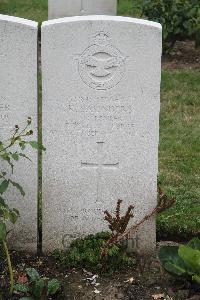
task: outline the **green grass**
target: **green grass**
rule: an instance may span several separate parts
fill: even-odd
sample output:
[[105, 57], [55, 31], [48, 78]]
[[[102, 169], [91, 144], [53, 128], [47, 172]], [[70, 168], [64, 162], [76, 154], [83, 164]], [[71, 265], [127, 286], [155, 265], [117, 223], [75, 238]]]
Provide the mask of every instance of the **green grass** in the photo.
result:
[[200, 71], [178, 70], [176, 71], [164, 71], [162, 76], [161, 99], [160, 132], [159, 167], [159, 180], [169, 195], [175, 196], [177, 200], [175, 207], [162, 214], [158, 218], [158, 232], [160, 236], [164, 235], [177, 237], [175, 236], [189, 237], [195, 234], [200, 234]]
[[[181, 70], [179, 71], [163, 71], [162, 81], [161, 96], [160, 138], [159, 161], [159, 180], [168, 194], [177, 198], [177, 203], [173, 208], [158, 216], [157, 223], [158, 233], [159, 237], [167, 236], [189, 238], [193, 235], [200, 234], [200, 151], [200, 71]], [[22, 17], [40, 22], [47, 19], [47, 0], [0, 0], [0, 13]], [[118, 14], [123, 15], [141, 16], [141, 0], [134, 1], [130, 0], [119, 0]], [[136, 3], [133, 8], [132, 3]]]
[[0, 13], [3, 14], [11, 15], [28, 19], [39, 22], [40, 23], [48, 18], [48, 0], [0, 0]]
[[141, 16], [142, 12], [141, 8], [142, 6], [143, 0], [120, 0], [118, 6], [118, 15], [128, 16], [139, 17]]

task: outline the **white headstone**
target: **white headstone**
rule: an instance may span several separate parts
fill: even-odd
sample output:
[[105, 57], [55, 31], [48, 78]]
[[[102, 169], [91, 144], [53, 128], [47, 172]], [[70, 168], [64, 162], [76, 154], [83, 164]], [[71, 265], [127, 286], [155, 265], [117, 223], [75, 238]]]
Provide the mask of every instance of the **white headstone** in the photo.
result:
[[48, 0], [48, 13], [49, 19], [53, 19], [65, 17], [84, 15], [116, 15], [117, 13], [117, 0]]
[[[37, 139], [37, 23], [22, 19], [8, 16], [0, 15], [0, 141], [11, 137], [12, 131], [15, 125], [24, 126], [28, 117], [31, 115], [34, 121], [33, 126], [35, 134], [31, 139]], [[26, 193], [24, 198], [12, 187], [5, 197], [9, 201], [10, 205], [18, 209], [20, 213], [20, 219], [12, 229], [8, 236], [11, 245], [16, 249], [28, 250], [35, 251], [37, 246], [37, 153], [29, 148], [28, 154], [32, 162], [22, 159], [18, 162], [15, 162], [15, 169], [12, 179], [22, 185]]]
[[[42, 26], [42, 61], [43, 83], [43, 138], [47, 151], [44, 158], [43, 191], [44, 202], [43, 235], [44, 250], [51, 250], [68, 245], [75, 238], [84, 236], [88, 234], [108, 230], [108, 226], [104, 220], [104, 210], [114, 211], [118, 199], [124, 199], [123, 205], [124, 211], [131, 204], [135, 205], [135, 216], [132, 222], [138, 222], [156, 206], [157, 192], [160, 92], [161, 62], [161, 25], [157, 23], [136, 19], [122, 17], [100, 16], [76, 17], [44, 22]], [[155, 244], [155, 220], [152, 218], [141, 227], [137, 235], [137, 245], [142, 250], [152, 250]]]

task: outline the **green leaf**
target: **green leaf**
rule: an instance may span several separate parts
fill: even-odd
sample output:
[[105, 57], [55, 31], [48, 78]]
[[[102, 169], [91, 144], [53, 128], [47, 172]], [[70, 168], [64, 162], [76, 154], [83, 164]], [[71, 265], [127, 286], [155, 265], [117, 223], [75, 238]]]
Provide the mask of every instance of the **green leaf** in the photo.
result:
[[53, 279], [49, 281], [48, 284], [48, 294], [51, 295], [55, 294], [60, 288], [60, 284], [58, 280], [57, 279]]
[[29, 141], [31, 142], [27, 142], [31, 147], [38, 150], [39, 149], [45, 151], [46, 149], [43, 145], [35, 141]]
[[29, 292], [29, 288], [27, 284], [15, 284], [14, 286], [14, 290], [20, 292], [26, 293]]
[[14, 165], [11, 163], [11, 159], [10, 158], [9, 153], [5, 153], [2, 155], [0, 156], [6, 161], [7, 161], [11, 168], [12, 172], [13, 172]]
[[170, 273], [174, 275], [178, 275], [178, 276], [187, 274], [187, 269], [185, 264], [183, 260], [179, 257], [178, 252], [179, 247], [175, 246], [165, 246], [161, 248], [159, 254], [159, 258], [164, 268]]
[[198, 282], [196, 283], [200, 284], [200, 275], [194, 275], [193, 277], [192, 275], [192, 280]]
[[194, 238], [190, 241], [188, 241], [190, 242], [186, 245], [196, 250], [200, 250], [200, 239], [198, 238]]
[[163, 246], [163, 248], [162, 246], [158, 255], [161, 262], [163, 264], [169, 261], [173, 261], [178, 258], [178, 248], [180, 247], [176, 246]]
[[39, 297], [43, 294], [42, 293], [45, 286], [45, 282], [44, 279], [40, 279], [36, 281], [33, 289], [33, 295], [37, 298], [41, 298]]
[[10, 211], [8, 207], [3, 207], [3, 205], [0, 209], [0, 218], [1, 216], [4, 220], [5, 221], [9, 219], [10, 215]]
[[21, 141], [20, 140], [19, 145], [22, 150], [24, 150], [26, 146], [26, 142], [25, 141]]
[[18, 153], [15, 153], [11, 154], [12, 158], [16, 161], [20, 160], [19, 159], [19, 154]]
[[5, 198], [4, 200], [0, 195], [0, 206], [8, 207], [7, 206], [5, 202]]
[[7, 189], [9, 185], [9, 180], [4, 180], [0, 185], [0, 194], [3, 194]]
[[2, 178], [6, 176], [6, 172], [2, 171], [0, 171], [0, 178]]
[[170, 262], [166, 262], [164, 265], [164, 267], [169, 273], [180, 276], [182, 275], [186, 275], [187, 273], [186, 269], [182, 267], [177, 264]]
[[182, 258], [186, 265], [190, 268], [194, 275], [195, 274], [200, 274], [200, 251], [198, 250], [193, 249], [190, 247], [184, 245], [180, 245], [178, 253], [181, 258]]
[[33, 282], [34, 282], [40, 279], [39, 273], [33, 268], [28, 268], [27, 267], [26, 272], [29, 277], [32, 283]]
[[19, 216], [19, 212], [18, 211], [13, 209], [14, 210], [10, 211], [9, 216], [9, 218], [12, 224], [15, 224]]
[[34, 298], [30, 297], [22, 297], [18, 300], [34, 300]]
[[20, 192], [22, 196], [25, 196], [25, 193], [21, 185], [15, 182], [10, 180], [11, 184]]
[[1, 242], [6, 240], [6, 235], [7, 231], [6, 233], [6, 227], [5, 223], [1, 222], [0, 223], [0, 240]]

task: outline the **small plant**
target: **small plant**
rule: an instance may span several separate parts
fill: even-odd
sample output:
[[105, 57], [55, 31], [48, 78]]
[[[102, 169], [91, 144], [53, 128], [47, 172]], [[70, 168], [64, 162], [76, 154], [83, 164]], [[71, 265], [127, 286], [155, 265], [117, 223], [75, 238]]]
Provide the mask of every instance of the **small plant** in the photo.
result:
[[95, 235], [90, 235], [82, 239], [77, 239], [71, 243], [69, 249], [65, 252], [57, 250], [53, 252], [53, 256], [60, 260], [61, 264], [68, 268], [87, 268], [95, 272], [99, 272], [105, 274], [110, 274], [120, 268], [125, 268], [133, 266], [135, 263], [135, 259], [127, 255], [125, 247], [122, 245], [114, 245], [110, 247], [107, 252], [107, 255], [103, 257], [101, 254], [101, 249], [111, 236], [109, 232], [102, 232]]
[[124, 216], [121, 216], [121, 204], [123, 201], [119, 199], [117, 203], [115, 215], [113, 217], [107, 210], [103, 213], [105, 214], [105, 219], [109, 224], [109, 228], [111, 231], [111, 235], [102, 249], [102, 251], [101, 255], [103, 256], [107, 255], [110, 246], [114, 245], [118, 241], [118, 237], [122, 235], [125, 231], [126, 230], [128, 225], [131, 218], [133, 218], [132, 210], [134, 209], [134, 206], [130, 205], [127, 210], [127, 211]]
[[133, 235], [135, 231], [136, 232], [140, 225], [144, 223], [145, 221], [149, 219], [154, 215], [163, 211], [169, 208], [176, 202], [176, 198], [168, 198], [162, 191], [159, 185], [158, 188], [158, 203], [156, 207], [140, 221], [129, 228], [127, 229], [130, 219], [133, 218], [132, 210], [134, 210], [134, 206], [129, 206], [125, 215], [121, 217], [120, 214], [122, 200], [118, 200], [117, 205], [115, 216], [113, 216], [107, 211], [103, 212], [105, 213], [105, 220], [110, 224], [109, 227], [112, 233], [110, 237], [104, 245], [102, 249], [102, 255], [105, 256], [110, 246], [117, 245], [122, 241], [128, 239], [130, 235]]
[[48, 299], [48, 296], [51, 296], [56, 294], [60, 288], [60, 284], [58, 280], [57, 279], [53, 279], [49, 280], [48, 278], [44, 278], [40, 277], [39, 273], [33, 268], [28, 268], [26, 269], [27, 279], [27, 283], [19, 284], [14, 285], [14, 290], [23, 294], [25, 297], [19, 298], [22, 300], [44, 300]]
[[[5, 170], [0, 169], [0, 247], [2, 246], [4, 250], [6, 257], [9, 270], [10, 278], [10, 295], [12, 295], [13, 289], [13, 283], [14, 285], [12, 266], [7, 244], [7, 236], [8, 232], [7, 227], [7, 222], [12, 222], [10, 223], [15, 224], [19, 216], [19, 211], [14, 208], [10, 208], [3, 194], [8, 190], [9, 186], [12, 186], [18, 190], [21, 196], [25, 196], [25, 192], [20, 184], [12, 180], [10, 174], [7, 169]], [[24, 158], [30, 160], [28, 156], [23, 152], [28, 144], [33, 148], [36, 149], [42, 148], [40, 149], [44, 150], [44, 147], [40, 145], [35, 141], [29, 141], [28, 139], [32, 134], [33, 136], [33, 132], [30, 128], [32, 120], [29, 116], [26, 123], [26, 125], [21, 131], [18, 125], [15, 125], [12, 136], [6, 142], [0, 141], [0, 160], [3, 160], [11, 169], [11, 175], [14, 171], [14, 162], [18, 162], [20, 158]]]
[[200, 285], [200, 239], [196, 238], [193, 238], [187, 245], [173, 246], [164, 246], [160, 249], [159, 256], [160, 261], [165, 270], [169, 272], [171, 274], [177, 277], [184, 278], [190, 281], [194, 281]]
[[121, 217], [121, 208], [122, 200], [118, 200], [114, 217], [106, 209], [105, 214], [105, 219], [109, 224], [109, 228], [112, 233], [106, 232], [98, 233], [95, 235], [90, 235], [82, 239], [77, 239], [72, 242], [68, 250], [64, 252], [58, 250], [54, 251], [53, 256], [58, 259], [65, 267], [70, 268], [76, 267], [87, 268], [93, 271], [110, 274], [116, 270], [134, 266], [136, 262], [135, 258], [127, 254], [127, 247], [123, 240], [128, 238], [129, 234], [135, 232], [142, 223], [156, 213], [164, 210], [172, 206], [175, 202], [175, 198], [170, 199], [162, 193], [161, 189], [159, 189], [159, 199], [157, 207], [149, 214], [144, 217], [140, 222], [127, 229], [129, 223], [133, 216], [132, 212], [134, 208], [131, 204], [124, 215]]

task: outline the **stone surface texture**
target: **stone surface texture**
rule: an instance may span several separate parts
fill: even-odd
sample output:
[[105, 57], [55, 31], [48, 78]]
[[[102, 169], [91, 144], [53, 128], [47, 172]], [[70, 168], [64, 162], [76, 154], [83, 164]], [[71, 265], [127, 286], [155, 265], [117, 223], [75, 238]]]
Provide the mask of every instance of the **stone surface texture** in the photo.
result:
[[53, 19], [65, 17], [87, 15], [116, 15], [117, 13], [117, 0], [48, 0], [48, 17], [49, 19]]
[[[0, 140], [4, 140], [10, 138], [16, 124], [22, 127], [26, 125], [27, 116], [32, 116], [34, 122], [32, 127], [35, 135], [30, 138], [32, 140], [37, 138], [37, 23], [30, 21], [18, 18], [0, 15]], [[22, 185], [26, 193], [24, 199], [17, 190], [11, 188], [3, 198], [9, 199], [10, 205], [18, 209], [20, 213], [20, 218], [9, 234], [8, 238], [10, 242], [10, 246], [16, 249], [25, 250], [36, 251], [37, 247], [37, 153], [28, 147], [26, 152], [33, 162], [27, 161], [23, 158], [18, 162], [14, 162], [15, 167], [13, 176], [11, 175], [12, 179]], [[7, 168], [8, 173], [11, 173], [9, 168]], [[1, 167], [4, 167], [2, 160]]]
[[[73, 239], [108, 229], [103, 213], [106, 209], [114, 213], [118, 199], [123, 199], [123, 213], [131, 203], [135, 206], [135, 216], [131, 223], [139, 221], [156, 206], [157, 192], [160, 92], [161, 62], [161, 24], [142, 20], [123, 17], [101, 16], [89, 16], [87, 17], [74, 17], [44, 22], [42, 26], [42, 63], [43, 85], [43, 138], [47, 151], [44, 157], [43, 172], [43, 196], [44, 200], [43, 233], [44, 250], [47, 251], [68, 246]], [[142, 251], [149, 252], [154, 248], [156, 235], [155, 226], [155, 220], [152, 218], [141, 227], [132, 243]]]

